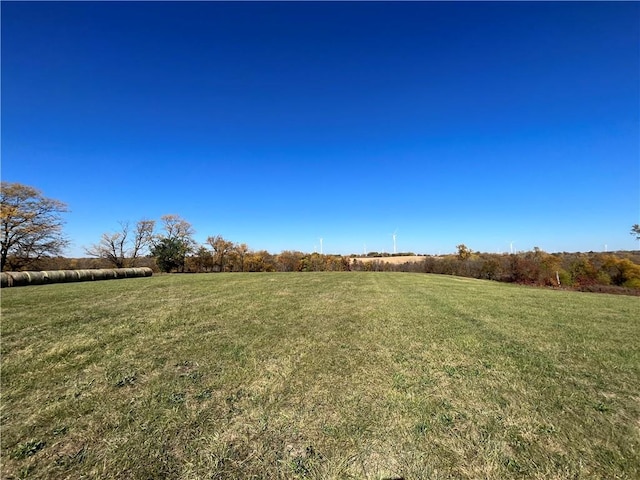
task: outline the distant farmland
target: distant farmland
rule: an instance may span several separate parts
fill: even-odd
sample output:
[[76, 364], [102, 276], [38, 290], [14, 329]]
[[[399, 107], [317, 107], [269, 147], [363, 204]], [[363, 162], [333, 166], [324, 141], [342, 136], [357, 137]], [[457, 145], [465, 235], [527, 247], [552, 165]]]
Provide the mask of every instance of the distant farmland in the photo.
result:
[[418, 262], [423, 261], [425, 257], [420, 255], [406, 256], [395, 256], [373, 257], [352, 257], [351, 261], [356, 260], [365, 263], [375, 261], [385, 262], [393, 264], [401, 264], [409, 262]]
[[316, 273], [255, 273], [166, 275], [120, 281], [56, 284], [2, 290], [2, 478], [212, 479], [217, 478], [345, 479], [540, 478], [640, 478], [640, 343], [640, 298], [533, 288], [448, 276], [384, 272], [320, 272]]

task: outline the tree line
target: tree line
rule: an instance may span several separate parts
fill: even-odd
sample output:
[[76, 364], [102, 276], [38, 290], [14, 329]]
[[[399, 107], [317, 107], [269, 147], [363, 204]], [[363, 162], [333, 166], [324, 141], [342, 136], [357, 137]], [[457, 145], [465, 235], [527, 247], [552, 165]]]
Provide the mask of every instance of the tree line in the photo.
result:
[[[456, 255], [426, 256], [420, 261], [397, 264], [384, 261], [388, 255], [369, 253], [377, 260], [362, 262], [355, 256], [328, 255], [287, 250], [275, 255], [264, 250], [254, 251], [244, 243], [236, 243], [218, 235], [208, 236], [205, 243], [201, 245], [194, 240], [194, 227], [179, 215], [163, 215], [159, 221], [142, 219], [133, 224], [128, 221], [119, 222], [116, 231], [103, 233], [96, 243], [85, 247], [85, 254], [91, 258], [68, 259], [61, 256], [69, 242], [63, 233], [62, 215], [68, 211], [63, 202], [45, 197], [35, 188], [17, 183], [2, 182], [0, 198], [1, 270], [104, 268], [120, 268], [146, 266], [162, 272], [217, 272], [370, 271], [401, 271], [446, 274], [525, 284], [575, 288], [595, 291], [640, 290], [640, 254], [632, 252], [610, 253], [547, 253], [537, 248], [532, 251], [513, 254], [491, 254], [475, 252], [463, 244], [458, 245]], [[630, 233], [640, 242], [640, 225], [634, 224]]]
[[[180, 216], [171, 214], [162, 216], [160, 220], [160, 232], [154, 233], [155, 222], [151, 220], [139, 220], [133, 229], [129, 227], [129, 222], [121, 222], [119, 231], [102, 234], [100, 242], [85, 249], [87, 255], [100, 259], [105, 263], [118, 268], [137, 265], [145, 262], [145, 258], [153, 259], [155, 268], [162, 272], [198, 273], [213, 272], [241, 272], [344, 271], [350, 268], [349, 258], [336, 255], [307, 254], [296, 251], [284, 251], [275, 255], [264, 250], [256, 251], [249, 248], [247, 244], [234, 242], [219, 235], [208, 236], [204, 245], [199, 245], [193, 238], [194, 230], [191, 224]], [[147, 255], [141, 255], [146, 249]]]
[[381, 259], [373, 262], [357, 262], [352, 266], [352, 270], [397, 271], [451, 275], [529, 285], [610, 293], [640, 294], [640, 252], [608, 252], [548, 253], [536, 247], [531, 251], [512, 254], [496, 254], [475, 252], [461, 243], [456, 254], [441, 256], [425, 256], [420, 262], [409, 262], [402, 264], [392, 264]]
[[208, 236], [204, 245], [199, 245], [194, 239], [195, 230], [189, 222], [178, 215], [170, 214], [162, 216], [159, 221], [142, 219], [134, 223], [127, 221], [118, 222], [118, 227], [113, 231], [103, 233], [97, 242], [84, 248], [84, 253], [91, 258], [69, 259], [61, 256], [70, 242], [63, 232], [63, 214], [68, 212], [67, 205], [59, 200], [47, 198], [37, 188], [17, 183], [2, 182], [0, 194], [1, 248], [1, 271], [95, 268], [120, 268], [146, 266], [162, 272], [229, 272], [347, 270], [349, 261], [339, 256], [310, 254], [285, 250], [276, 256], [264, 250], [254, 252], [244, 243], [235, 243], [219, 235]]

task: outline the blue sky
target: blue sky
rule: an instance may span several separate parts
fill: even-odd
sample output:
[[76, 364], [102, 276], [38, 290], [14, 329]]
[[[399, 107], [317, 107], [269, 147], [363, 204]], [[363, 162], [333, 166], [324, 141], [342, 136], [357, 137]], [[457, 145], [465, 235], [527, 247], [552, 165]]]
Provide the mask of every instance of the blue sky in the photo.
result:
[[393, 252], [392, 234], [397, 230], [397, 250], [423, 253], [452, 252], [460, 242], [477, 251], [529, 250], [536, 246], [550, 252], [638, 248], [628, 230], [640, 217], [640, 2], [472, 2], [310, 2], [202, 2], [184, 3], [162, 2], [2, 2], [2, 180], [32, 185], [69, 205], [65, 232], [73, 242], [68, 254], [78, 256], [104, 232], [117, 229], [119, 221], [178, 214], [193, 224], [198, 242], [217, 234], [255, 249], [319, 251], [322, 236], [324, 253]]

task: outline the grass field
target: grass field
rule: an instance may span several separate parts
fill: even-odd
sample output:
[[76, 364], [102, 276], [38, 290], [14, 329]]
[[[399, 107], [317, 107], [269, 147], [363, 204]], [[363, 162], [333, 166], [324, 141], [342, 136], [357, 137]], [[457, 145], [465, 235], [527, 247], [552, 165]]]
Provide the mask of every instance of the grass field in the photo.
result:
[[329, 272], [325, 273], [167, 275], [148, 278], [14, 288], [2, 290], [2, 438], [2, 478], [125, 478], [136, 479], [279, 478], [430, 479], [453, 478], [640, 478], [640, 298], [536, 289], [477, 280], [403, 273]]

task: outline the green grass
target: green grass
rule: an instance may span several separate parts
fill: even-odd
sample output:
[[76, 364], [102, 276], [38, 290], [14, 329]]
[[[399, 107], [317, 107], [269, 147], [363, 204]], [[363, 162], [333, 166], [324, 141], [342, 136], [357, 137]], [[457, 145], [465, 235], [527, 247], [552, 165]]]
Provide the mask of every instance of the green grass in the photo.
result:
[[129, 478], [133, 479], [280, 478], [434, 479], [449, 478], [640, 478], [640, 298], [536, 289], [469, 279], [401, 273], [324, 273], [175, 275], [113, 281], [2, 289], [2, 431], [2, 478]]

